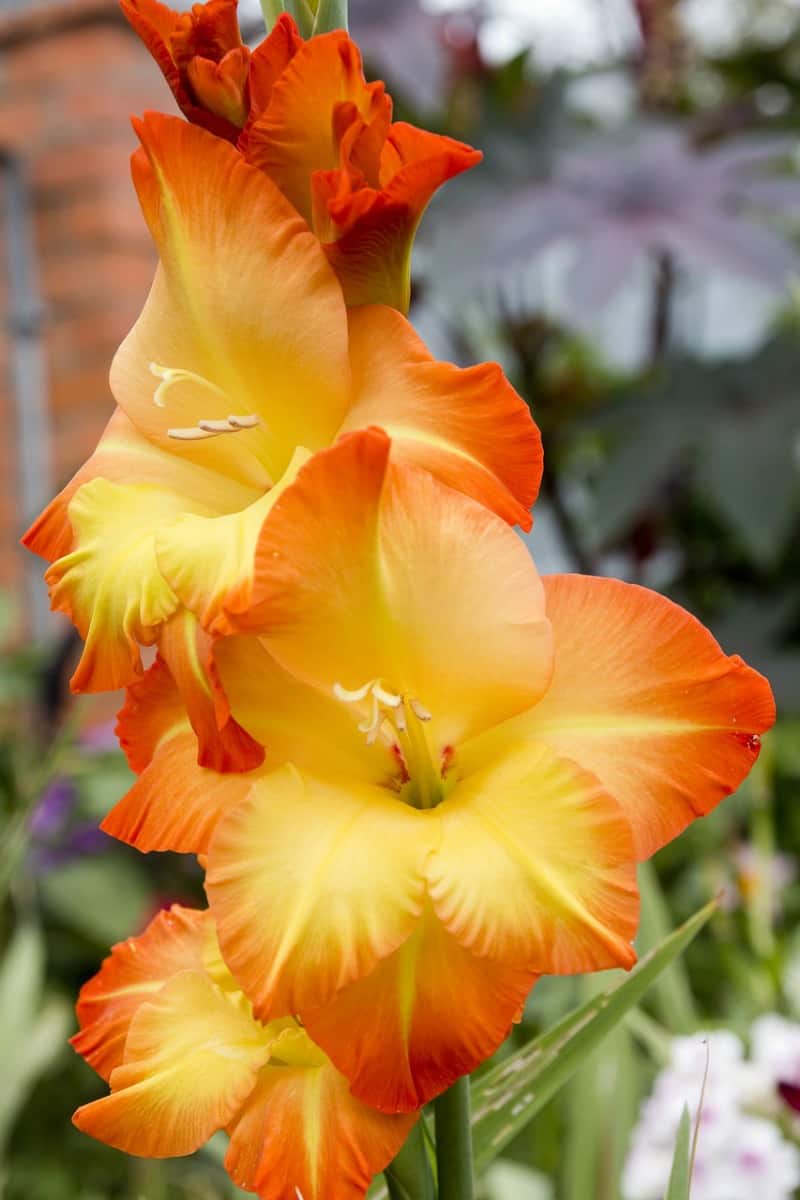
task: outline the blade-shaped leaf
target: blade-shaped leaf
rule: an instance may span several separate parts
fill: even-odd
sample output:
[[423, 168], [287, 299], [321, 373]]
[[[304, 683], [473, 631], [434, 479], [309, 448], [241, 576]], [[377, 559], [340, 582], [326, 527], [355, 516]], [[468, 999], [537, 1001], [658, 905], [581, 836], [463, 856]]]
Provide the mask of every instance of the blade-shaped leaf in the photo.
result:
[[688, 1108], [685, 1105], [677, 1131], [675, 1149], [668, 1187], [664, 1200], [689, 1200], [690, 1192], [690, 1150], [691, 1128]]
[[428, 1153], [423, 1117], [414, 1127], [405, 1145], [385, 1173], [385, 1185], [389, 1200], [436, 1200], [436, 1189]]
[[711, 901], [642, 960], [634, 970], [613, 988], [589, 1001], [550, 1030], [515, 1053], [477, 1080], [473, 1087], [473, 1120], [476, 1166], [478, 1172], [484, 1170], [544, 1106], [631, 1008], [638, 1003], [649, 987], [685, 949], [714, 912], [717, 902]]

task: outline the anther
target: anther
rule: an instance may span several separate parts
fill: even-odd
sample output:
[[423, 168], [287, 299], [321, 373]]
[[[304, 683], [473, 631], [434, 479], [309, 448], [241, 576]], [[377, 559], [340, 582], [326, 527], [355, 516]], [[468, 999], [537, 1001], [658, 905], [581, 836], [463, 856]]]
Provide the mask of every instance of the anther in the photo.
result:
[[197, 426], [186, 428], [168, 429], [168, 436], [181, 440], [199, 440], [228, 433], [234, 433], [256, 427], [260, 420], [257, 415], [229, 417], [221, 420], [203, 419], [198, 422]]
[[425, 722], [431, 720], [432, 714], [414, 697], [407, 697], [401, 694], [395, 693], [384, 687], [379, 679], [369, 681], [357, 689], [347, 689], [337, 682], [333, 686], [333, 694], [339, 700], [345, 703], [361, 703], [369, 697], [370, 703], [369, 715], [358, 724], [359, 731], [367, 735], [367, 744], [373, 745], [383, 730], [390, 734], [400, 736], [408, 731], [406, 704], [417, 719]]
[[177, 440], [192, 441], [204, 440], [218, 436], [218, 433], [206, 430], [198, 426], [186, 428], [175, 428], [167, 430], [168, 437]]

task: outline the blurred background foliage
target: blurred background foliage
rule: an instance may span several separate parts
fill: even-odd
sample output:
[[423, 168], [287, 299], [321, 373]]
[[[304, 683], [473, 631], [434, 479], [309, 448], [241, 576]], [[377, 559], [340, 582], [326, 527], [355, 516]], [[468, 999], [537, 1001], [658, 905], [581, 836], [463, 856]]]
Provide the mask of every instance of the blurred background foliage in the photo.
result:
[[[443, 191], [424, 225], [416, 256], [414, 320], [437, 354], [463, 363], [497, 357], [529, 403], [546, 439], [546, 476], [530, 543], [541, 571], [572, 570], [615, 575], [662, 590], [710, 624], [722, 642], [770, 675], [782, 714], [752, 777], [740, 793], [662, 852], [642, 874], [644, 951], [717, 892], [722, 906], [702, 934], [481, 1182], [483, 1200], [616, 1200], [631, 1129], [673, 1035], [725, 1024], [745, 1038], [756, 1015], [774, 1010], [800, 1020], [800, 297], [800, 4], [786, 0], [581, 0], [531, 5], [507, 0], [419, 8], [413, 0], [351, 0], [351, 25], [373, 74], [389, 81], [400, 114], [481, 146], [485, 165]], [[0, 968], [0, 1192], [5, 1200], [219, 1200], [239, 1194], [223, 1176], [219, 1142], [190, 1159], [167, 1163], [136, 1162], [83, 1138], [69, 1124], [72, 1109], [101, 1092], [102, 1085], [66, 1046], [75, 994], [114, 941], [136, 931], [164, 903], [202, 903], [201, 873], [188, 858], [131, 853], [97, 832], [97, 822], [129, 784], [128, 769], [114, 745], [109, 711], [67, 699], [72, 643], [18, 646], [11, 597], [0, 611], [0, 759], [2, 942]], [[518, 1046], [609, 983], [603, 978], [542, 980], [512, 1041]]]

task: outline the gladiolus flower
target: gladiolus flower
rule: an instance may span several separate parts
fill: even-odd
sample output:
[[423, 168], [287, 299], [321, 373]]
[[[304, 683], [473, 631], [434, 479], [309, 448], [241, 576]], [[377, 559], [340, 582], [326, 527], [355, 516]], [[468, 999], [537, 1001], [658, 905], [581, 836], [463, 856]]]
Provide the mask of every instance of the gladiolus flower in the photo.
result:
[[372, 1178], [388, 1164], [401, 1147], [416, 1117], [386, 1116], [373, 1111], [351, 1096], [346, 1082], [294, 1018], [263, 1025], [253, 1018], [251, 1007], [221, 959], [210, 913], [176, 907], [158, 915], [142, 935], [115, 946], [99, 973], [83, 987], [77, 1008], [81, 1030], [72, 1040], [76, 1049], [110, 1083], [110, 1095], [78, 1109], [73, 1120], [79, 1129], [127, 1153], [153, 1158], [190, 1154], [224, 1127], [232, 1137], [224, 1165], [235, 1183], [265, 1200], [323, 1200], [334, 1195], [342, 1200], [361, 1200]]
[[343, 30], [303, 41], [293, 20], [284, 14], [253, 54], [241, 43], [236, 16], [236, 0], [211, 0], [186, 14], [175, 13], [157, 0], [121, 0], [124, 12], [157, 61], [187, 118], [236, 143], [246, 159], [267, 173], [319, 237], [340, 280], [348, 305], [386, 303], [406, 313], [410, 302], [410, 262], [413, 239], [425, 208], [441, 184], [481, 162], [481, 153], [459, 142], [392, 119], [392, 102], [381, 82], [366, 83], [359, 49]]
[[[758, 754], [759, 735], [775, 718], [769, 685], [739, 659], [727, 657], [700, 623], [660, 595], [618, 581], [567, 575], [541, 579], [517, 534], [486, 508], [410, 465], [390, 460], [390, 439], [373, 429], [351, 435], [305, 463], [265, 520], [257, 541], [255, 572], [247, 608], [228, 616], [243, 635], [223, 638], [217, 645], [217, 665], [235, 716], [267, 753], [265, 764], [226, 792], [224, 778], [194, 765], [189, 728], [157, 669], [139, 685], [121, 732], [142, 775], [135, 790], [104, 823], [105, 830], [147, 848], [193, 850], [207, 855], [207, 890], [225, 959], [264, 1022], [295, 1013], [364, 1101], [389, 1112], [416, 1108], [490, 1055], [506, 1035], [537, 975], [631, 966], [638, 911], [635, 866], [738, 785]], [[137, 710], [154, 716], [138, 729]]]
[[410, 261], [414, 235], [425, 208], [441, 184], [481, 162], [481, 154], [460, 142], [392, 120], [392, 103], [382, 83], [366, 84], [358, 48], [344, 32], [315, 37], [303, 44], [271, 90], [270, 100], [261, 113], [253, 112], [238, 145], [249, 161], [266, 171], [318, 235], [341, 282], [348, 305], [383, 302], [407, 313], [410, 302]]
[[424, 466], [448, 484], [471, 494], [512, 522], [528, 526], [541, 475], [541, 439], [526, 407], [494, 364], [463, 370], [433, 361], [405, 318], [384, 306], [368, 306], [347, 314], [341, 291], [318, 243], [271, 181], [241, 158], [231, 145], [179, 119], [153, 114], [137, 125], [143, 147], [133, 158], [135, 184], [162, 261], [144, 311], [114, 360], [110, 381], [119, 406], [95, 454], [26, 534], [26, 545], [52, 561], [47, 574], [53, 607], [69, 614], [87, 643], [72, 684], [78, 690], [109, 690], [129, 684], [141, 671], [139, 646], [156, 643], [184, 693], [205, 765], [246, 771], [260, 762], [260, 751], [232, 719], [210, 662], [211, 636], [228, 630], [227, 608], [246, 608], [252, 584], [254, 553], [260, 525], [303, 459], [332, 443], [341, 433], [376, 423], [392, 434], [395, 458]]
[[[251, 70], [251, 52], [242, 42], [237, 15], [237, 0], [211, 0], [204, 4], [194, 4], [190, 12], [178, 13], [156, 0], [120, 0], [120, 7], [159, 65], [181, 109], [188, 119], [227, 139], [236, 141], [249, 115], [249, 78]], [[289, 60], [294, 47], [287, 45], [281, 69]]]

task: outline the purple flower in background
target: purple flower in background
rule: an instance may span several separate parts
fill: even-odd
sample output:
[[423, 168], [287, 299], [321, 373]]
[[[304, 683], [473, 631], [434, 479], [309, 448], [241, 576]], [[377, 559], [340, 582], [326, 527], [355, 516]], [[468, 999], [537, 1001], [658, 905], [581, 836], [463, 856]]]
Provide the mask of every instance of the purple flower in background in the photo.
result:
[[47, 842], [55, 840], [62, 834], [67, 824], [76, 800], [76, 791], [73, 782], [63, 777], [55, 777], [47, 786], [31, 815], [29, 823], [29, 832], [35, 842]]
[[[35, 872], [46, 872], [74, 859], [104, 852], [111, 839], [98, 828], [95, 822], [75, 821], [79, 797], [75, 781], [65, 776], [56, 776], [46, 787], [32, 813], [29, 822], [31, 866]], [[104, 722], [90, 727], [80, 734], [79, 746], [90, 756], [116, 750], [113, 722]]]

